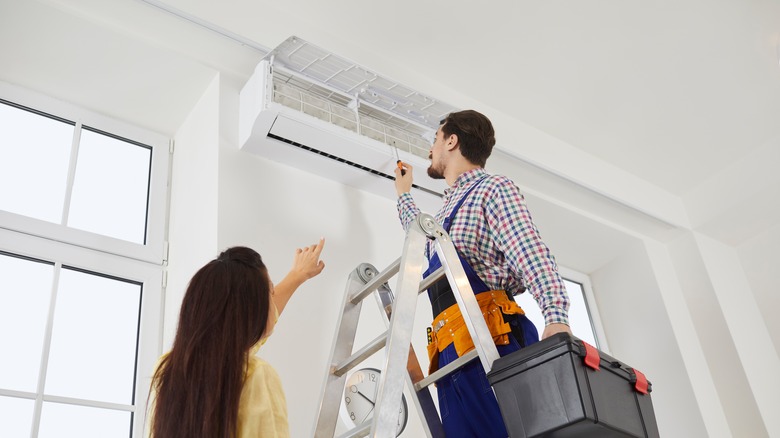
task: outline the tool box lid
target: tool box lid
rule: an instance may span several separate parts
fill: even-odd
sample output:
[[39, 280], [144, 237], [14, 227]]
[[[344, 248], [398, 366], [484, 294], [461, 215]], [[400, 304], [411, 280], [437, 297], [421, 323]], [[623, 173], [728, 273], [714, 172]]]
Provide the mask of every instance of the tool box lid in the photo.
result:
[[549, 337], [496, 360], [487, 376], [491, 385], [547, 362], [559, 356], [571, 353], [582, 358], [586, 366], [595, 369], [608, 370], [631, 383], [638, 385], [637, 390], [644, 392], [652, 391], [652, 386], [642, 373], [593, 347], [568, 333], [562, 332]]

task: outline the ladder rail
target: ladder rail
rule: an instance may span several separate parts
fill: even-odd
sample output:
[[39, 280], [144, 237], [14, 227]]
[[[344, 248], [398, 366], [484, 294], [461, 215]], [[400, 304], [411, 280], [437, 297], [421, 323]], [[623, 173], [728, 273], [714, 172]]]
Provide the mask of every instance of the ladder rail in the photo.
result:
[[346, 371], [337, 376], [334, 372], [337, 363], [341, 363], [351, 356], [363, 301], [352, 303], [349, 298], [353, 295], [353, 291], [359, 291], [363, 289], [365, 284], [363, 273], [361, 269], [366, 269], [361, 265], [349, 275], [341, 308], [341, 316], [336, 325], [335, 335], [329, 358], [327, 375], [321, 390], [320, 404], [313, 434], [316, 437], [334, 437], [338, 415], [341, 404], [341, 397], [346, 381]]
[[[435, 404], [430, 391], [427, 387], [421, 387], [418, 389], [417, 383], [425, 378], [413, 346], [410, 343], [407, 365], [408, 374], [405, 378], [407, 388], [411, 394], [418, 417], [424, 420], [421, 424], [425, 433], [427, 438], [444, 438], [444, 430]], [[394, 299], [393, 293], [386, 284], [376, 290], [377, 303], [385, 317], [383, 319], [387, 328], [389, 329]], [[442, 277], [445, 274], [442, 268], [438, 273], [438, 277]], [[425, 291], [428, 286], [418, 291], [418, 298], [420, 292]]]
[[[371, 430], [374, 437], [395, 437], [397, 427], [398, 413], [401, 408], [403, 387], [400, 383], [408, 376], [407, 369], [414, 319], [419, 291], [419, 285], [423, 270], [423, 264], [427, 264], [424, 255], [424, 250], [427, 243], [427, 234], [421, 226], [418, 218], [408, 230], [400, 263], [405, 268], [398, 273], [396, 295], [390, 320], [389, 333], [386, 349], [386, 358], [378, 387]], [[397, 382], [397, 384], [387, 384], [387, 382]]]
[[421, 369], [419, 361], [411, 344], [407, 368], [408, 373], [405, 378], [407, 387], [413, 396], [415, 408], [420, 419], [425, 433], [428, 438], [445, 438], [444, 429], [435, 404], [429, 388], [425, 387], [418, 388], [416, 383], [423, 379], [423, 373]]

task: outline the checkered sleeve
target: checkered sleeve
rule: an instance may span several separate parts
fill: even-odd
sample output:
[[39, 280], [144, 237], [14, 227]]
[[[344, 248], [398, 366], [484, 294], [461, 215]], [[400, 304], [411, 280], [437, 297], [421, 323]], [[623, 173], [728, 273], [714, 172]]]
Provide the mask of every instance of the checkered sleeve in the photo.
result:
[[568, 324], [568, 315], [569, 301], [564, 283], [559, 274], [555, 260], [549, 249], [542, 240], [538, 230], [534, 224], [524, 198], [515, 184], [508, 178], [497, 176], [490, 179], [491, 196], [487, 196], [485, 212], [491, 236], [497, 247], [505, 256], [506, 262], [512, 273], [522, 280], [540, 307], [545, 319], [545, 324], [558, 323]]
[[414, 200], [411, 194], [407, 192], [400, 195], [397, 202], [397, 207], [401, 224], [404, 230], [407, 231], [410, 224], [420, 213], [420, 209], [416, 205]]

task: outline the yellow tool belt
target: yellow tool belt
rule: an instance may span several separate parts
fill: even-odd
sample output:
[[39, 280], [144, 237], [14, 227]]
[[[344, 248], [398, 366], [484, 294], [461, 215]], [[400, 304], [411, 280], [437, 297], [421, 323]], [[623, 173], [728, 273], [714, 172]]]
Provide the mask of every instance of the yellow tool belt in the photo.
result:
[[[474, 344], [469, 333], [458, 304], [454, 304], [439, 314], [428, 329], [428, 338], [429, 374], [438, 370], [438, 354], [454, 342], [458, 358], [474, 348]], [[523, 315], [524, 311], [515, 301], [510, 299], [504, 290], [494, 290], [480, 293], [475, 296], [493, 339], [496, 345], [506, 345], [510, 343], [508, 335], [511, 331], [509, 323], [505, 322], [503, 314], [516, 314]]]

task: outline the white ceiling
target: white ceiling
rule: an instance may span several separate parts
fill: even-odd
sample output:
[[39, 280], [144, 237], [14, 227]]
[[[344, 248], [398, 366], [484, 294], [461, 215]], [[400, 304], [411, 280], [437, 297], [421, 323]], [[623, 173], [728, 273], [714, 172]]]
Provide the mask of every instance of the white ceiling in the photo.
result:
[[297, 35], [392, 77], [421, 75], [431, 79], [622, 168], [678, 195], [696, 186], [700, 181], [780, 135], [780, 70], [776, 48], [780, 34], [780, 1], [671, 0], [655, 2], [617, 1], [559, 2], [502, 1], [489, 3], [468, 1], [403, 1], [383, 2], [291, 0], [268, 6], [269, 2], [164, 0], [167, 4], [272, 48], [290, 35]]
[[[521, 157], [531, 145], [520, 144], [514, 130], [535, 129], [615, 168], [619, 168], [696, 208], [693, 224], [733, 245], [780, 222], [780, 172], [773, 172], [780, 147], [780, 1], [666, 0], [651, 2], [595, 0], [584, 2], [496, 1], [492, 2], [399, 0], [388, 2], [289, 0], [284, 2], [159, 0], [0, 0], [0, 80], [28, 87], [172, 135], [217, 71], [240, 87], [264, 53], [238, 43], [240, 39], [269, 50], [293, 34], [406, 85], [458, 107], [474, 107], [495, 118], [500, 148]], [[747, 195], [733, 203], [749, 215], [761, 215], [765, 221], [751, 221], [737, 233], [740, 218], [716, 221], [729, 204], [715, 196], [725, 183], [731, 188], [729, 196]], [[748, 170], [754, 165], [771, 175], [754, 182]], [[234, 36], [233, 40], [206, 29], [204, 25]], [[705, 207], [696, 201], [713, 198]]]

